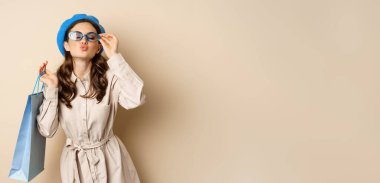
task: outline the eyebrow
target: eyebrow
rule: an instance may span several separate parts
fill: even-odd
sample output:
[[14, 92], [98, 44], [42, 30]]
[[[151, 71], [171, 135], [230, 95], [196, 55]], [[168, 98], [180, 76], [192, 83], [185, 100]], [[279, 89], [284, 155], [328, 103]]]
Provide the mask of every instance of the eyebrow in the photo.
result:
[[85, 33], [81, 31], [77, 30], [73, 30], [69, 32], [72, 32], [77, 31], [82, 33], [83, 34], [92, 33], [90, 32], [97, 33], [97, 31], [93, 31], [85, 32]]

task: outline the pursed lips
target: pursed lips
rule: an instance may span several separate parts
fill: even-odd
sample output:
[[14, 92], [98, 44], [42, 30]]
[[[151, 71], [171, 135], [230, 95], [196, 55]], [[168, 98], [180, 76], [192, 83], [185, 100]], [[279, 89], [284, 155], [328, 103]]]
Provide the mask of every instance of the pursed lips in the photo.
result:
[[88, 46], [83, 45], [79, 47], [81, 48], [80, 49], [83, 51], [87, 51], [88, 50]]

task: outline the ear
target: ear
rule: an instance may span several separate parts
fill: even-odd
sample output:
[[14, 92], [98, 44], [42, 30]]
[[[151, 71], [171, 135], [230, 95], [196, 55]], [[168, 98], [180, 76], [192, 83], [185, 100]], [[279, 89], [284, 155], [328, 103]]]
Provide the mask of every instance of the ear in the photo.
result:
[[66, 51], [70, 51], [70, 49], [69, 45], [67, 41], [64, 41], [64, 47]]

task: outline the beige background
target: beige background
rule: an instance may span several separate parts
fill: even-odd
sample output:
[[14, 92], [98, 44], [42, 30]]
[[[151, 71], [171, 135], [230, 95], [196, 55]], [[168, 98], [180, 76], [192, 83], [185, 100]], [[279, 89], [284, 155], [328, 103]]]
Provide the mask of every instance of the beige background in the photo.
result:
[[[99, 0], [55, 2], [53, 1], [0, 1], [1, 39], [1, 105], [0, 182], [16, 182], [7, 178], [27, 96], [31, 91], [37, 75], [38, 66], [46, 59], [50, 61], [48, 69], [56, 69], [63, 61], [56, 45], [56, 34], [61, 23], [75, 13], [87, 13], [97, 16], [108, 32], [113, 33], [120, 38], [120, 51], [145, 82], [146, 104], [133, 110], [119, 109], [115, 130], [124, 142], [134, 161], [143, 183], [359, 183], [380, 183], [380, 114], [380, 61], [380, 24], [379, 1], [343, 0], [304, 1], [300, 0], [278, 1], [239, 0], [222, 1], [210, 0], [166, 1], [109, 1]], [[59, 159], [65, 137], [61, 128], [54, 138], [47, 140], [45, 171], [32, 181], [37, 183], [60, 182]]]

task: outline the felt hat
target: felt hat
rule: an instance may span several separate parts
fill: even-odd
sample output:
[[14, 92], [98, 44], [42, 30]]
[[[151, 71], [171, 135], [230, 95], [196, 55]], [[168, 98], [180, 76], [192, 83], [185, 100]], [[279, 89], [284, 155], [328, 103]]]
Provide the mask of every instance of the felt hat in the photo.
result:
[[[65, 52], [64, 45], [65, 35], [71, 25], [80, 20], [88, 20], [99, 26], [101, 33], [105, 33], [105, 29], [99, 24], [99, 20], [95, 17], [90, 15], [84, 14], [75, 14], [70, 18], [64, 21], [61, 26], [58, 32], [57, 37], [57, 44], [60, 52], [61, 52], [63, 56]], [[100, 52], [104, 51], [103, 50], [103, 48], [101, 48]]]

